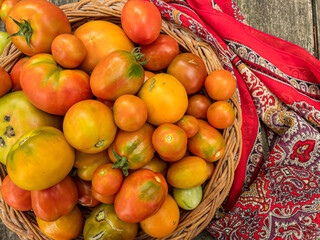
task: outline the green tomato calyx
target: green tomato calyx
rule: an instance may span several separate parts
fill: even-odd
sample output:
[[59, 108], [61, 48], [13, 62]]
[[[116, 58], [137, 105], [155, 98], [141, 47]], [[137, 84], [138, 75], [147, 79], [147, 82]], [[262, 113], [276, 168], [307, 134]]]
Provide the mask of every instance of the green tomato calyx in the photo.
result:
[[31, 27], [31, 26], [27, 20], [23, 19], [20, 19], [24, 22], [19, 22], [10, 16], [11, 19], [18, 25], [20, 29], [19, 31], [15, 33], [10, 35], [9, 37], [19, 36], [23, 36], [25, 39], [27, 43], [30, 48], [31, 50], [32, 48], [30, 44], [30, 41], [33, 31]]
[[147, 64], [150, 61], [151, 57], [147, 60], [144, 54], [140, 52], [141, 47], [135, 47], [131, 52], [131, 53], [139, 64], [143, 66]]
[[125, 175], [123, 176], [128, 176], [128, 171], [130, 167], [127, 157], [125, 156], [122, 157], [115, 152], [113, 148], [113, 145], [112, 148], [112, 153], [116, 159], [117, 160], [112, 166], [113, 169], [118, 168], [120, 168], [121, 169], [123, 174]]

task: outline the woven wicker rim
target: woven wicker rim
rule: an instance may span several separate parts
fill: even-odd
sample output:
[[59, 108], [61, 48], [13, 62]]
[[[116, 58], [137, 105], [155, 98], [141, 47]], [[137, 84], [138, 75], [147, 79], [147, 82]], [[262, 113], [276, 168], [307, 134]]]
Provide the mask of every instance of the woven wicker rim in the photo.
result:
[[[241, 155], [242, 144], [241, 127], [242, 121], [240, 104], [238, 100], [239, 96], [236, 92], [229, 101], [233, 105], [236, 115], [236, 120], [232, 126], [224, 130], [223, 135], [226, 141], [227, 147], [224, 156], [217, 162], [212, 178], [203, 185], [203, 199], [201, 203], [195, 210], [191, 211], [181, 210], [180, 222], [176, 230], [171, 234], [162, 239], [192, 239], [197, 235], [209, 224], [217, 209], [227, 197], [234, 179], [234, 173]], [[120, 16], [125, 0], [115, 0], [97, 1], [83, 0], [77, 3], [66, 4], [60, 7], [66, 14], [74, 29], [85, 22], [98, 19], [102, 20], [106, 20], [114, 23], [120, 25]], [[213, 48], [206, 42], [188, 30], [176, 24], [163, 20], [162, 23], [162, 32], [169, 35], [175, 39], [184, 51], [188, 51], [196, 54], [203, 59], [206, 65], [208, 73], [222, 68], [221, 64]], [[35, 217], [32, 211], [26, 212], [17, 211], [6, 204], [0, 195], [0, 216], [5, 225], [14, 232], [22, 239], [50, 239], [41, 232], [36, 223]], [[14, 65], [23, 55], [19, 52], [11, 42], [6, 48], [0, 59], [0, 66], [4, 67], [9, 72]], [[137, 239], [153, 239], [149, 236], [140, 230]], [[1, 163], [0, 167], [1, 183], [6, 174], [4, 167]], [[83, 239], [82, 235], [76, 239]], [[89, 213], [83, 212], [85, 216]]]

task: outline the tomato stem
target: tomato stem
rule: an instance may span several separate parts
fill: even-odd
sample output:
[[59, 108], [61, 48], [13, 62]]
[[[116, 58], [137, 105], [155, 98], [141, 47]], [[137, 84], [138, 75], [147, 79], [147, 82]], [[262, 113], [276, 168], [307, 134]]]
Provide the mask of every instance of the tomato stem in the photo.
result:
[[9, 37], [19, 36], [23, 36], [25, 39], [27, 43], [31, 50], [30, 40], [33, 32], [33, 31], [29, 22], [24, 19], [20, 19], [24, 22], [19, 22], [10, 16], [10, 17], [19, 27], [20, 28], [18, 32], [15, 33], [10, 35]]
[[120, 168], [122, 171], [124, 175], [124, 176], [128, 176], [128, 171], [130, 166], [128, 160], [126, 156], [121, 157], [121, 156], [116, 153], [113, 148], [113, 145], [111, 148], [112, 153], [116, 159], [117, 160], [112, 166], [113, 169], [118, 168]]
[[[150, 61], [151, 57], [147, 60], [144, 54], [140, 52], [141, 47], [135, 47], [131, 52], [131, 53], [135, 58], [139, 64], [143, 66], [144, 65], [145, 65]], [[143, 59], [145, 60], [142, 60]]]

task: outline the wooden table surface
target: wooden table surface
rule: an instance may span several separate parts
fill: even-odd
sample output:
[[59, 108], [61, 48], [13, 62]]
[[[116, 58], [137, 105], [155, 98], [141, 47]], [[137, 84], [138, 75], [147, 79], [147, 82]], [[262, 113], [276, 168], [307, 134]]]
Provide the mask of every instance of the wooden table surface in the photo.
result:
[[[242, 13], [246, 19], [249, 25], [261, 31], [291, 42], [305, 49], [314, 56], [319, 59], [320, 54], [320, 50], [318, 46], [320, 46], [320, 0], [270, 0], [266, 1], [256, 0], [234, 0], [239, 7]], [[6, 228], [4, 224], [0, 221], [0, 240], [15, 240], [19, 239], [15, 234]], [[197, 236], [194, 240], [208, 240], [214, 238], [205, 230]], [[50, 0], [56, 4], [61, 5], [67, 3], [75, 2], [77, 0]], [[5, 31], [4, 25], [1, 21], [0, 27], [0, 31]]]

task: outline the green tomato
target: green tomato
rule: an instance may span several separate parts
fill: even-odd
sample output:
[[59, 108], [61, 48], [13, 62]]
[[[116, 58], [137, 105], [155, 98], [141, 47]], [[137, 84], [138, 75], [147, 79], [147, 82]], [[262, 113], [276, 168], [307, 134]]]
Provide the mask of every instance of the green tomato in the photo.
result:
[[4, 50], [7, 45], [11, 40], [10, 41], [9, 34], [6, 32], [0, 32], [0, 55], [2, 54]]
[[83, 235], [85, 240], [95, 239], [106, 240], [124, 239], [129, 240], [134, 240], [137, 235], [138, 231], [138, 223], [127, 223], [119, 219], [116, 214], [114, 208], [114, 204], [100, 204], [93, 209], [90, 215], [86, 219], [83, 231]]
[[188, 210], [192, 210], [196, 208], [200, 203], [202, 199], [202, 189], [201, 185], [194, 188], [186, 189], [174, 188], [173, 191], [173, 196], [178, 205], [183, 209]]

